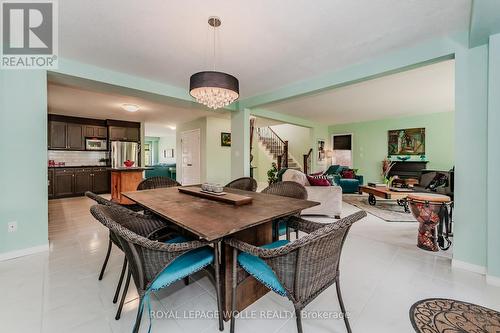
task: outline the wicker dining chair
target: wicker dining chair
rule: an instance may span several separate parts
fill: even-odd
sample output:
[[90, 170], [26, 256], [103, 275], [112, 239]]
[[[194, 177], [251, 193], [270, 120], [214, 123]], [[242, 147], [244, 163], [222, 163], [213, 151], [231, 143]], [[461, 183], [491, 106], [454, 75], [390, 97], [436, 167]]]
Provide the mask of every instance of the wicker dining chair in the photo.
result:
[[137, 188], [138, 191], [145, 190], [160, 188], [166, 188], [170, 187], [181, 186], [181, 184], [177, 182], [177, 181], [167, 177], [160, 176], [157, 176], [153, 177], [147, 178], [140, 182]]
[[242, 190], [255, 192], [257, 188], [257, 184], [256, 180], [250, 177], [243, 177], [232, 181], [225, 186], [225, 187], [238, 189]]
[[[145, 302], [147, 304], [151, 327], [150, 293], [167, 287], [175, 282], [213, 265], [219, 317], [219, 329], [223, 331], [222, 305], [220, 279], [219, 248], [217, 243], [212, 249], [207, 242], [199, 241], [188, 241], [180, 236], [163, 242], [151, 240], [136, 233], [129, 229], [131, 217], [115, 207], [99, 205], [94, 205], [90, 210], [93, 216], [116, 235], [119, 240], [127, 258], [129, 265], [140, 299], [137, 316], [133, 331], [135, 333], [139, 331]], [[140, 217], [132, 218], [133, 222], [138, 224], [142, 222]]]
[[[271, 184], [261, 192], [269, 194], [276, 195], [298, 199], [307, 200], [308, 196], [306, 188], [302, 185], [298, 183], [291, 181], [284, 181]], [[278, 240], [280, 236], [285, 235], [287, 240], [290, 240], [290, 229], [287, 225], [285, 220], [280, 219], [273, 222], [273, 239]], [[296, 238], [298, 238], [299, 234], [298, 230], [296, 230]]]
[[[164, 221], [156, 218], [139, 214], [113, 202], [91, 192], [87, 191], [84, 195], [102, 205], [112, 207], [120, 211], [125, 215], [130, 217], [130, 221], [125, 226], [138, 234], [156, 239], [161, 239], [168, 236], [172, 233]], [[109, 239], [107, 252], [98, 279], [102, 280], [110, 255], [113, 244], [123, 251], [121, 244], [116, 235], [109, 229]], [[116, 303], [118, 300], [124, 277], [127, 270], [128, 262], [125, 255], [120, 276], [114, 296], [113, 303]], [[126, 296], [130, 281], [130, 274], [127, 274], [126, 280], [121, 299], [115, 317], [119, 321]]]
[[[281, 240], [259, 247], [254, 246], [239, 240], [231, 238], [224, 241], [233, 248], [232, 305], [232, 314], [236, 313], [237, 287], [239, 282], [237, 273], [238, 265], [264, 285], [278, 294], [288, 298], [294, 305], [298, 332], [302, 333], [301, 311], [321, 293], [335, 283], [339, 303], [347, 331], [352, 333], [341, 294], [340, 285], [340, 272], [339, 265], [342, 248], [348, 233], [353, 223], [365, 217], [367, 212], [360, 211], [334, 222], [326, 224], [308, 221], [296, 216], [290, 217], [288, 222], [291, 226], [309, 234], [292, 242]], [[233, 314], [231, 318], [231, 333], [235, 331], [235, 319]]]

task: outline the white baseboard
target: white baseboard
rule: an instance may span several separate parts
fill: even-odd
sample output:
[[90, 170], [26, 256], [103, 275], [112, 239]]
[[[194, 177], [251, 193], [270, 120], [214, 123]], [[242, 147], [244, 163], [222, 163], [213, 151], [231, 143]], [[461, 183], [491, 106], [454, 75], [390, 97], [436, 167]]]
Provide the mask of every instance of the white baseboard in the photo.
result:
[[42, 245], [24, 249], [18, 250], [2, 253], [0, 253], [0, 261], [3, 261], [20, 257], [24, 256], [38, 253], [48, 251], [49, 249], [49, 243]]
[[453, 259], [452, 262], [452, 268], [455, 269], [460, 269], [484, 275], [486, 274], [486, 267], [468, 263], [460, 260]]
[[486, 282], [491, 285], [495, 286], [500, 287], [500, 277], [498, 277], [490, 275], [486, 275]]

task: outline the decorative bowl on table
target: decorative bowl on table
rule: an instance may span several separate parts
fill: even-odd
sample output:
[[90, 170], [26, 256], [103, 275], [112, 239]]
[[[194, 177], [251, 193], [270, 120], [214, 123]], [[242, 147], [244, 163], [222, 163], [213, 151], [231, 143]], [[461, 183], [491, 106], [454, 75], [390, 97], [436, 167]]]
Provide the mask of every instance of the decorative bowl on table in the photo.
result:
[[133, 166], [135, 162], [130, 160], [128, 160], [124, 161], [124, 163], [125, 167], [129, 168]]

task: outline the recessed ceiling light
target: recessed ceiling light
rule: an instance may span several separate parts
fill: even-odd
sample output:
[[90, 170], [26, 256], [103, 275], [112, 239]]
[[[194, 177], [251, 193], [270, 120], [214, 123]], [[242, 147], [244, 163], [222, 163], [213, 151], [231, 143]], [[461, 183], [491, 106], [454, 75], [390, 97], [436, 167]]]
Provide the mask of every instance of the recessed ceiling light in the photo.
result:
[[122, 108], [126, 111], [131, 112], [135, 112], [139, 110], [141, 108], [138, 105], [134, 104], [124, 103], [126, 104], [122, 104]]
[[166, 126], [172, 130], [175, 130], [176, 128], [176, 126], [174, 125], [168, 125]]

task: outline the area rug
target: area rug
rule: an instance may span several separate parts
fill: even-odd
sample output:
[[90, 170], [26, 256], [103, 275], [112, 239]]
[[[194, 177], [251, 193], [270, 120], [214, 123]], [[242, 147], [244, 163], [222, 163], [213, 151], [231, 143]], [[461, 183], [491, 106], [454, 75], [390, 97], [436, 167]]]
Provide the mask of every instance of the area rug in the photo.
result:
[[357, 207], [367, 212], [388, 222], [417, 222], [411, 213], [405, 213], [404, 208], [398, 205], [395, 201], [378, 199], [375, 206], [370, 205], [368, 202], [368, 196], [364, 195], [343, 195], [343, 201], [347, 203]]
[[409, 313], [412, 324], [416, 332], [421, 333], [500, 333], [500, 312], [495, 311], [478, 305], [450, 299], [444, 299], [434, 298], [419, 301], [412, 306]]

